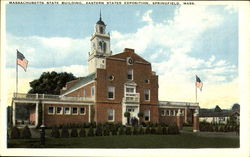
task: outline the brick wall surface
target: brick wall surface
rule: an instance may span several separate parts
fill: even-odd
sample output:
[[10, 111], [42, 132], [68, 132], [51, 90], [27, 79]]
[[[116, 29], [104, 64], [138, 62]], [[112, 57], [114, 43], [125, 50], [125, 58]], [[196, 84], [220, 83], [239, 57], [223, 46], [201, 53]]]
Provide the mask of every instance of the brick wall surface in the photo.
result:
[[[157, 123], [159, 122], [159, 117], [158, 106], [156, 105], [145, 104], [141, 104], [140, 107], [140, 112], [143, 112], [143, 114], [145, 110], [150, 110], [150, 122]], [[144, 122], [145, 122], [144, 118], [143, 121]]]
[[[73, 123], [80, 123], [89, 122], [89, 109], [88, 105], [74, 105], [68, 104], [68, 105], [50, 104], [45, 104], [44, 107], [44, 120], [45, 126], [49, 126], [66, 124]], [[48, 114], [48, 110], [49, 106], [55, 106], [53, 107], [62, 106], [64, 111], [64, 107], [85, 107], [85, 115], [80, 115], [79, 112], [79, 108], [78, 111], [78, 115], [71, 115], [73, 114], [67, 115], [64, 114], [60, 115], [56, 114], [56, 113], [52, 115]], [[55, 110], [56, 112], [56, 107]], [[71, 111], [72, 113], [72, 108]]]
[[[133, 69], [133, 78], [132, 82], [135, 82], [137, 85], [136, 89], [136, 93], [140, 93], [140, 103], [143, 104], [157, 104], [158, 102], [158, 76], [152, 74], [151, 64], [144, 60], [133, 52], [129, 51], [130, 52], [126, 52], [116, 55], [110, 57], [112, 58], [107, 58], [106, 65], [106, 69], [97, 69], [97, 97], [96, 101], [99, 102], [106, 102], [121, 103], [124, 96], [124, 84], [131, 81], [127, 79], [127, 73], [128, 69]], [[115, 99], [107, 99], [107, 94], [108, 86], [112, 86], [115, 87]], [[150, 89], [150, 101], [145, 101], [144, 98], [144, 90], [146, 89]], [[134, 63], [133, 65], [128, 65], [127, 62], [127, 57], [131, 57], [133, 59]], [[110, 74], [114, 76], [114, 80], [109, 80], [109, 79]], [[149, 79], [151, 83], [145, 83], [145, 79]], [[137, 63], [137, 61], [144, 62], [142, 63]], [[119, 60], [111, 59], [115, 58]]]
[[103, 123], [108, 122], [108, 110], [110, 109], [114, 109], [115, 113], [115, 117], [114, 121], [111, 121], [115, 123], [120, 122], [122, 122], [122, 105], [120, 104], [115, 104], [103, 103], [99, 103], [97, 104], [96, 105], [96, 109], [95, 111], [97, 112], [96, 117], [96, 122], [99, 123]]

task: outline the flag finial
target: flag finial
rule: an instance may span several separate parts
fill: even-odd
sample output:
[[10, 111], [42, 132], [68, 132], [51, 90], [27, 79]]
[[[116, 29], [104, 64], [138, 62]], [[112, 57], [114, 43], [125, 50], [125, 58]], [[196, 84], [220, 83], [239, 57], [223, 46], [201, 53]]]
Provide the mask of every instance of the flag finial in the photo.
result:
[[101, 9], [100, 10], [100, 22], [102, 20]]

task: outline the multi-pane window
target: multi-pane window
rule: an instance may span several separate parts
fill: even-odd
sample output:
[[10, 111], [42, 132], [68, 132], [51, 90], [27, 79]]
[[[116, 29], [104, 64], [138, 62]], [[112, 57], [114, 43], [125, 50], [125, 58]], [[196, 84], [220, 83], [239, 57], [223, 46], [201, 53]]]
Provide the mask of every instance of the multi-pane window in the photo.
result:
[[108, 112], [108, 121], [114, 121], [114, 109], [109, 109]]
[[150, 110], [145, 110], [144, 113], [144, 120], [146, 121], [150, 121]]
[[150, 91], [151, 90], [148, 89], [144, 90], [144, 96], [146, 101], [149, 101], [150, 99]]
[[72, 107], [72, 114], [77, 115], [78, 113], [78, 108], [76, 107]]
[[161, 110], [161, 116], [165, 116], [166, 114], [166, 110]]
[[166, 115], [171, 116], [171, 112], [172, 111], [168, 110], [168, 114]]
[[95, 87], [93, 85], [91, 88], [91, 96], [94, 96], [95, 94]]
[[114, 99], [115, 91], [115, 87], [111, 86], [108, 86], [108, 98], [110, 99]]
[[127, 79], [129, 80], [133, 80], [133, 70], [131, 69], [129, 69], [127, 75]]
[[131, 87], [126, 87], [126, 93], [135, 93], [135, 88]]
[[52, 106], [48, 107], [48, 114], [54, 114], [54, 108], [55, 107]]
[[81, 107], [80, 110], [80, 114], [83, 115], [85, 114], [85, 107]]
[[64, 110], [64, 114], [69, 114], [67, 115], [71, 114], [71, 112], [70, 107], [65, 107]]
[[58, 106], [56, 109], [56, 114], [63, 114], [63, 110], [62, 107]]

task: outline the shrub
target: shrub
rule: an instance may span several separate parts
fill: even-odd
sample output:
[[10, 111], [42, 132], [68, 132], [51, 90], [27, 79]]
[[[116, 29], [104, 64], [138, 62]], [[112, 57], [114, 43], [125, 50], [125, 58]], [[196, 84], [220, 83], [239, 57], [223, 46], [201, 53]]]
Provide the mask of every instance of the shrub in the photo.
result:
[[29, 127], [26, 125], [22, 131], [21, 136], [22, 138], [27, 139], [31, 138], [31, 133]]
[[162, 129], [162, 133], [163, 135], [167, 135], [168, 133], [167, 127], [164, 126]]
[[150, 130], [149, 126], [147, 126], [145, 132], [145, 134], [150, 134], [151, 133]]
[[224, 126], [225, 125], [220, 125], [219, 130], [219, 132], [224, 132], [225, 131]]
[[117, 135], [117, 130], [115, 126], [113, 125], [112, 125], [110, 130], [111, 130], [112, 135]]
[[96, 131], [95, 134], [97, 136], [102, 136], [103, 132], [102, 134], [103, 128], [102, 130], [102, 125], [97, 125]]
[[126, 134], [127, 135], [131, 135], [132, 133], [132, 132], [130, 127], [126, 127], [125, 135]]
[[60, 133], [58, 128], [56, 127], [58, 126], [53, 126], [51, 132], [51, 137], [59, 138], [60, 137]]
[[88, 134], [87, 135], [91, 137], [92, 136], [94, 136], [94, 130], [91, 126], [88, 131]]
[[79, 134], [80, 137], [86, 137], [86, 133], [85, 128], [81, 127]]
[[61, 137], [64, 138], [68, 138], [69, 136], [69, 132], [68, 127], [64, 127], [62, 128]]
[[163, 134], [163, 130], [161, 125], [158, 125], [157, 130], [157, 134], [162, 135]]
[[144, 133], [144, 131], [143, 127], [140, 127], [139, 132], [139, 134], [143, 135]]
[[89, 127], [96, 128], [96, 122], [91, 122], [89, 125], [91, 126]]
[[105, 136], [109, 136], [110, 134], [110, 130], [108, 125], [104, 127], [103, 134]]
[[168, 134], [179, 134], [179, 127], [178, 129], [177, 125], [170, 125], [168, 128]]
[[124, 135], [125, 134], [123, 125], [122, 127], [119, 128], [119, 135]]
[[133, 127], [133, 135], [138, 135], [138, 128], [137, 127]]
[[11, 137], [12, 139], [16, 139], [20, 138], [20, 131], [15, 125], [11, 130]]
[[156, 134], [156, 130], [155, 127], [151, 127], [150, 133], [152, 134]]
[[78, 132], [76, 128], [73, 128], [71, 131], [71, 137], [78, 137]]
[[141, 124], [144, 128], [145, 127], [148, 125], [144, 122], [141, 122]]

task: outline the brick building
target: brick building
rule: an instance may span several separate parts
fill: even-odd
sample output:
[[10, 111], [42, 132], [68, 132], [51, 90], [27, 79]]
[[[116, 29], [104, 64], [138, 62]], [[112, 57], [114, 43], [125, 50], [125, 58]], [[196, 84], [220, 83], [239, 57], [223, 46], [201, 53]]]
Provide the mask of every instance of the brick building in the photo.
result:
[[[144, 122], [165, 123], [177, 123], [177, 117], [181, 117], [182, 121], [186, 123], [193, 123], [193, 119], [194, 111], [199, 108], [198, 103], [158, 101], [158, 75], [152, 70], [151, 63], [147, 61], [137, 54], [134, 49], [125, 48], [123, 52], [113, 55], [110, 49], [110, 35], [106, 31], [106, 26], [101, 17], [95, 26], [95, 30], [91, 38], [91, 49], [88, 60], [89, 74], [85, 76], [67, 83], [65, 87], [61, 91], [61, 95], [25, 94], [15, 93], [13, 100], [13, 120], [14, 126], [17, 122], [15, 116], [15, 106], [20, 105], [29, 106], [30, 114], [29, 123], [39, 125], [39, 122], [47, 126], [71, 123], [96, 122], [98, 123], [111, 122], [131, 123], [130, 119], [137, 119]], [[125, 112], [130, 112], [130, 117], [129, 121], [124, 115]], [[139, 119], [138, 114], [143, 112], [143, 117]]]

